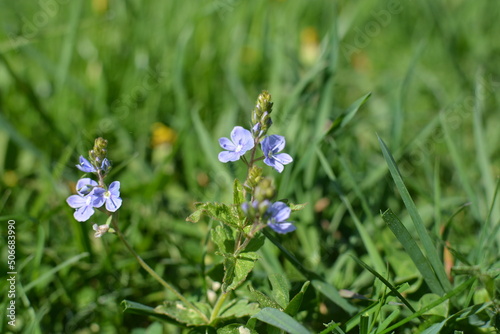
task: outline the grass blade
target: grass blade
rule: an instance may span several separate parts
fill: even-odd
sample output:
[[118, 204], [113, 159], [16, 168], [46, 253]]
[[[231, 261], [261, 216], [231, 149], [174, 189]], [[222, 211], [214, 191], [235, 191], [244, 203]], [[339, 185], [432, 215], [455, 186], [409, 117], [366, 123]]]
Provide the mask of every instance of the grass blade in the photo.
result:
[[279, 328], [289, 333], [294, 334], [310, 334], [310, 332], [293, 318], [287, 314], [277, 309], [267, 307], [262, 309], [261, 311], [252, 317], [271, 325]]
[[453, 297], [466, 290], [476, 279], [475, 277], [472, 277], [440, 298], [436, 300], [412, 315], [400, 321], [394, 325], [377, 334], [382, 334], [389, 333], [415, 318], [420, 316], [449, 299]]
[[448, 291], [452, 288], [444, 270], [444, 266], [439, 256], [435, 246], [427, 231], [425, 226], [413, 200], [410, 195], [404, 183], [395, 161], [386, 145], [380, 137], [378, 137], [379, 142], [385, 159], [392, 177], [407, 209], [421, 241], [429, 262], [438, 279], [443, 291]]
[[433, 293], [440, 295], [444, 295], [444, 290], [436, 276], [428, 259], [424, 255], [411, 235], [393, 212], [390, 209], [383, 213], [382, 217], [391, 230], [403, 246], [409, 255], [426, 282]]

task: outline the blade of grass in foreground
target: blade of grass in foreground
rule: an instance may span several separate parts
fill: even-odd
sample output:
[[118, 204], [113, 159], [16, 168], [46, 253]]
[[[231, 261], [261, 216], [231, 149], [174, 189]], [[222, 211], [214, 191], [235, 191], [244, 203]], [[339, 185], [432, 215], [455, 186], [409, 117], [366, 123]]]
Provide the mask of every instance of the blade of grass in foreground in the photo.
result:
[[444, 291], [435, 274], [429, 261], [421, 251], [417, 244], [408, 231], [395, 214], [390, 209], [383, 213], [382, 217], [391, 230], [400, 242], [402, 244], [426, 282], [433, 293], [440, 295], [444, 295]]
[[395, 161], [386, 145], [380, 137], [378, 137], [379, 142], [385, 159], [392, 177], [401, 196], [415, 227], [421, 241], [429, 262], [437, 277], [443, 291], [449, 291], [452, 287], [448, 279], [444, 270], [444, 266], [439, 256], [435, 246], [427, 231], [414, 202], [409, 193], [404, 183]]
[[417, 312], [402, 320], [394, 325], [377, 334], [383, 334], [391, 332], [417, 317], [418, 317], [449, 299], [453, 297], [466, 290], [476, 279], [475, 277], [472, 277], [454, 289], [447, 293], [445, 295], [424, 307]]
[[351, 257], [359, 264], [367, 270], [369, 271], [387, 286], [391, 292], [393, 292], [412, 312], [416, 312], [414, 308], [411, 305], [399, 292], [396, 287], [395, 287], [381, 275], [361, 260], [354, 256]]

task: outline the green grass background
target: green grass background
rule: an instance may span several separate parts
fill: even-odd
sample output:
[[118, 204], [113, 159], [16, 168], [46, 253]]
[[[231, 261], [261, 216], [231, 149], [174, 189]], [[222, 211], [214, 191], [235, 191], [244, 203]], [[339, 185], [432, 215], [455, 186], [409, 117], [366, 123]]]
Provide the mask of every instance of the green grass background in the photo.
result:
[[[234, 125], [249, 126], [250, 112], [260, 91], [267, 88], [274, 100], [272, 133], [286, 136], [286, 151], [295, 158], [282, 175], [275, 175], [280, 197], [309, 206], [293, 217], [298, 230], [279, 239], [307, 268], [322, 274], [331, 285], [371, 295], [379, 291], [372, 277], [349, 256], [355, 255], [398, 282], [410, 282], [418, 299], [421, 280], [412, 262], [379, 215], [390, 207], [416, 236], [407, 213], [391, 178], [377, 140], [377, 134], [385, 141], [398, 163], [405, 182], [432, 237], [437, 240], [446, 225], [449, 244], [475, 264], [488, 268], [497, 265], [500, 236], [496, 233], [500, 215], [498, 204], [490, 211], [500, 168], [500, 115], [499, 111], [500, 61], [500, 3], [493, 1], [438, 0], [350, 1], [253, 0], [161, 1], [52, 0], [10, 2], [0, 1], [0, 208], [2, 241], [0, 275], [6, 273], [6, 224], [10, 218], [16, 220], [17, 254], [17, 327], [9, 328], [2, 316], [0, 329], [32, 333], [137, 333], [151, 324], [151, 319], [122, 313], [119, 303], [125, 298], [154, 306], [171, 297], [135, 263], [114, 235], [94, 239], [90, 222], [77, 223], [65, 201], [81, 174], [74, 167], [80, 154], [85, 155], [98, 135], [109, 140], [109, 157], [115, 166], [109, 180], [120, 180], [123, 202], [119, 221], [130, 243], [156, 271], [188, 297], [196, 298], [204, 285], [202, 261], [209, 265], [215, 261], [212, 245], [205, 240], [211, 224], [206, 220], [196, 225], [185, 222], [195, 201], [230, 201], [232, 178], [245, 176], [242, 166], [217, 162], [219, 136], [228, 136]], [[268, 242], [252, 278], [255, 286], [267, 287], [266, 275], [283, 271], [299, 285], [304, 279]], [[314, 305], [301, 321], [315, 331], [324, 323], [349, 319], [332, 305], [312, 298]], [[347, 126], [332, 135], [322, 136], [333, 120], [343, 114], [354, 101], [371, 92], [371, 96]], [[152, 146], [153, 124], [159, 121], [176, 131], [176, 140], [169, 144]], [[2, 310], [7, 302], [5, 287], [2, 283]], [[369, 252], [360, 225], [374, 248]], [[97, 214], [92, 221], [103, 225], [104, 216]], [[465, 203], [469, 204], [450, 221], [450, 217]], [[175, 328], [167, 327], [163, 331], [175, 334]]]

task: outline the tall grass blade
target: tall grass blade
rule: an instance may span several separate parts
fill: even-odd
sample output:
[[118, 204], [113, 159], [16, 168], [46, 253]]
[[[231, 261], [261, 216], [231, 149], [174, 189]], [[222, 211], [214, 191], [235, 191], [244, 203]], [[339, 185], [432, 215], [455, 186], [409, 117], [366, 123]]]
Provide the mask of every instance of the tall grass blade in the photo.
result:
[[409, 193], [404, 183], [395, 161], [386, 145], [380, 137], [378, 137], [379, 142], [385, 159], [392, 177], [401, 196], [415, 227], [421, 241], [429, 262], [437, 277], [438, 281], [442, 288], [442, 291], [449, 291], [452, 287], [445, 272], [443, 263], [431, 238], [428, 233], [414, 202]]

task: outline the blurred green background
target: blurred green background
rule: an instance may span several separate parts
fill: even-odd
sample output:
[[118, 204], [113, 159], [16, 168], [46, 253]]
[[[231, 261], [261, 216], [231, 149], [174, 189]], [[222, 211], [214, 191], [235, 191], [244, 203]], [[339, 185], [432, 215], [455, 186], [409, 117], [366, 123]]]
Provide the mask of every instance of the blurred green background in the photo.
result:
[[[124, 298], [154, 306], [171, 297], [143, 271], [112, 234], [95, 240], [91, 223], [104, 224], [104, 216], [97, 214], [88, 222], [77, 223], [65, 201], [81, 174], [74, 166], [99, 135], [109, 140], [109, 157], [115, 169], [107, 181], [120, 180], [123, 203], [120, 223], [130, 243], [159, 274], [189, 297], [197, 298], [205, 284], [202, 263], [213, 264], [213, 246], [205, 240], [212, 223], [207, 220], [196, 225], [184, 221], [196, 201], [230, 201], [231, 179], [244, 177], [243, 165], [218, 163], [218, 137], [228, 136], [234, 125], [248, 126], [255, 99], [264, 88], [272, 94], [274, 104], [272, 133], [286, 136], [286, 151], [296, 160], [276, 177], [280, 197], [309, 206], [294, 217], [298, 232], [281, 237], [282, 243], [306, 265], [337, 287], [369, 294], [374, 279], [349, 257], [351, 253], [371, 263], [355, 221], [365, 227], [395, 281], [418, 281], [416, 271], [378, 214], [390, 207], [407, 222], [404, 206], [390, 178], [377, 142], [377, 133], [394, 153], [411, 194], [431, 232], [438, 236], [448, 220], [465, 202], [470, 204], [447, 225], [449, 244], [465, 255], [478, 248], [478, 231], [489, 231], [500, 215], [497, 205], [488, 217], [500, 168], [500, 120], [498, 94], [500, 83], [500, 3], [495, 1], [436, 0], [382, 0], [336, 1], [265, 0], [147, 1], [69, 0], [0, 1], [0, 203], [3, 241], [8, 219], [16, 220], [17, 254], [17, 327], [8, 327], [5, 318], [0, 319], [0, 329], [31, 333], [143, 333], [153, 320], [121, 312], [120, 303]], [[253, 275], [254, 286], [267, 286], [266, 276], [272, 272], [286, 272], [295, 283], [304, 281], [269, 242]], [[346, 320], [320, 301], [302, 319], [312, 329], [322, 328], [322, 322]], [[353, 102], [371, 92], [371, 97], [345, 128], [323, 138], [332, 121], [344, 113]], [[0, 276], [7, 272], [5, 244], [2, 240]], [[355, 214], [350, 213], [338, 193], [345, 195]], [[488, 264], [499, 260], [495, 252], [484, 259]], [[6, 304], [6, 291], [1, 291], [2, 310]], [[172, 327], [164, 327], [165, 333], [176, 333]]]

